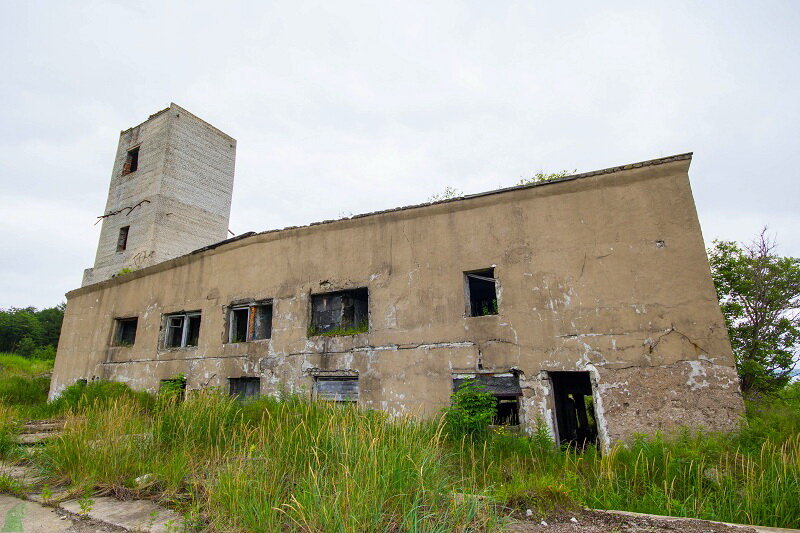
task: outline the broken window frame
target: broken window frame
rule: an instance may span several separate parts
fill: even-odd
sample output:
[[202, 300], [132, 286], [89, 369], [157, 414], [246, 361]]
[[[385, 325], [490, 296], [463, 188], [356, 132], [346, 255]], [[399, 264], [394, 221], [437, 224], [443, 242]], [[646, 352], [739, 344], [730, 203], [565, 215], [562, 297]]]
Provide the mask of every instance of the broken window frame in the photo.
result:
[[130, 231], [130, 225], [124, 226], [119, 229], [118, 239], [117, 241], [116, 252], [122, 252], [126, 250]]
[[[233, 304], [229, 307], [228, 314], [228, 329], [227, 342], [231, 344], [248, 342], [271, 339], [273, 312], [273, 300], [264, 300], [245, 304]], [[237, 329], [239, 319], [236, 317], [236, 313], [240, 313], [245, 310], [248, 311], [245, 318], [246, 323], [244, 339], [239, 340]], [[261, 320], [261, 326], [259, 329], [259, 320]]]
[[[199, 333], [202, 317], [201, 311], [193, 311], [191, 312], [181, 312], [164, 315], [164, 333], [162, 346], [165, 349], [196, 348], [199, 342]], [[179, 332], [180, 338], [176, 345], [173, 340], [173, 332]], [[192, 332], [195, 322], [197, 331], [196, 338]]]
[[[125, 318], [116, 318], [115, 321], [114, 334], [112, 346], [119, 347], [129, 347], [134, 345], [138, 326], [138, 317], [129, 317]], [[126, 329], [130, 327], [130, 324], [133, 324], [133, 332], [131, 340], [127, 341], [125, 338]]]
[[[242, 401], [247, 400], [253, 400], [260, 397], [261, 378], [256, 376], [240, 376], [242, 377], [228, 378], [229, 386], [229, 395]], [[251, 389], [249, 393], [247, 389]]]
[[[495, 267], [481, 269], [464, 272], [464, 282], [466, 317], [494, 316], [499, 314], [499, 300], [498, 293], [499, 283], [495, 273]], [[493, 283], [491, 290], [494, 293], [492, 298], [488, 298], [478, 299], [474, 293], [478, 287], [474, 286], [476, 282]]]
[[125, 163], [124, 163], [122, 175], [125, 175], [136, 172], [138, 170], [140, 150], [140, 146], [136, 146], [127, 150]]
[[[359, 287], [351, 289], [312, 294], [310, 298], [308, 336], [347, 336], [368, 333], [370, 328], [369, 295], [368, 287]], [[338, 296], [347, 296], [353, 299], [352, 317], [345, 317], [346, 307], [343, 305], [339, 323], [331, 324], [320, 324], [318, 316], [315, 310], [320, 299], [331, 299]]]

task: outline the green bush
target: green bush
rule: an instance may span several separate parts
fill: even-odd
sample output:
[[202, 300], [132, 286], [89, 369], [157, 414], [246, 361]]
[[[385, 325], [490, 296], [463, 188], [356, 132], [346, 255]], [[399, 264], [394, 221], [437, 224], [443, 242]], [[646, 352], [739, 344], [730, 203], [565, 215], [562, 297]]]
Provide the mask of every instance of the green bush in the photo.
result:
[[31, 355], [32, 358], [41, 360], [45, 360], [54, 361], [56, 356], [56, 347], [49, 345], [45, 346], [41, 346], [34, 349]]
[[26, 336], [21, 339], [18, 343], [16, 347], [16, 353], [24, 357], [28, 357], [32, 356], [34, 352], [37, 348], [35, 341], [31, 338]]
[[443, 410], [446, 427], [451, 437], [459, 438], [465, 435], [476, 437], [485, 436], [489, 426], [496, 414], [496, 401], [493, 395], [475, 379], [465, 381], [456, 392], [451, 395], [451, 406]]

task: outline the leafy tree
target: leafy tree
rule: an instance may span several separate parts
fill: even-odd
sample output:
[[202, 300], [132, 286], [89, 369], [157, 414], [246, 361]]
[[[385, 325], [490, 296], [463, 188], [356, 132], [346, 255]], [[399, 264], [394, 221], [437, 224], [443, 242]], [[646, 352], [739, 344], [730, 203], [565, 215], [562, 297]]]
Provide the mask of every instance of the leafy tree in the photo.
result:
[[734, 242], [716, 240], [708, 253], [713, 277], [721, 307], [730, 336], [743, 393], [748, 395], [776, 392], [790, 381], [797, 357], [800, 338], [800, 258], [779, 257], [775, 252], [776, 243], [767, 236], [765, 228], [751, 244], [742, 246]]
[[[22, 355], [31, 356], [35, 350], [47, 355], [57, 346], [64, 314], [65, 303], [58, 306], [37, 311], [35, 307], [0, 309], [0, 352], [16, 352]], [[51, 350], [44, 349], [52, 346]]]
[[39, 343], [43, 333], [42, 327], [35, 314], [35, 308], [28, 308], [22, 309], [12, 308], [8, 310], [0, 310], [0, 352], [10, 352], [16, 350], [22, 339], [27, 338], [31, 340], [35, 345]]
[[491, 422], [496, 415], [496, 401], [493, 395], [481, 384], [475, 379], [465, 381], [451, 397], [451, 407], [444, 409], [445, 423], [452, 436], [456, 436], [466, 434], [474, 437], [485, 435]]
[[42, 335], [40, 341], [41, 346], [50, 346], [57, 347], [65, 311], [66, 305], [64, 302], [54, 307], [43, 309], [35, 314], [42, 328]]

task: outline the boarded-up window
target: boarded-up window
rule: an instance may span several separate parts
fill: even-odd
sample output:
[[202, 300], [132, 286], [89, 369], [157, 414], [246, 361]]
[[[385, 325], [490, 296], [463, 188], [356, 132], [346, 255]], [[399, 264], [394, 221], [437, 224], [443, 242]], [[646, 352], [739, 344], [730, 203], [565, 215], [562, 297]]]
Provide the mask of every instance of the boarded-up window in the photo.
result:
[[464, 273], [467, 295], [467, 302], [468, 306], [467, 313], [468, 316], [477, 316], [494, 315], [498, 314], [497, 281], [494, 276], [494, 268], [469, 272]]
[[272, 312], [272, 301], [232, 306], [230, 309], [229, 322], [229, 342], [236, 343], [267, 339], [271, 338]]
[[340, 402], [357, 402], [359, 397], [359, 388], [358, 377], [348, 376], [327, 376], [325, 377], [316, 377], [314, 386], [315, 398], [322, 400]]
[[194, 312], [178, 313], [165, 316], [165, 326], [164, 347], [168, 348], [189, 347], [198, 345], [201, 316], [199, 310]]
[[135, 316], [132, 318], [121, 318], [115, 320], [115, 327], [114, 346], [131, 346], [134, 344], [137, 330], [138, 320]]
[[368, 331], [369, 327], [368, 298], [368, 292], [366, 288], [312, 295], [311, 305], [312, 309], [311, 324], [309, 330], [309, 335], [350, 335]]
[[465, 382], [473, 380], [494, 396], [496, 401], [496, 414], [493, 424], [514, 426], [519, 425], [519, 400], [522, 394], [518, 376], [512, 373], [504, 373], [500, 374], [492, 374], [458, 375], [453, 377], [453, 388], [456, 392]]
[[229, 378], [229, 387], [230, 395], [238, 397], [240, 399], [251, 399], [258, 398], [260, 394], [260, 378], [256, 377], [241, 377], [239, 378]]

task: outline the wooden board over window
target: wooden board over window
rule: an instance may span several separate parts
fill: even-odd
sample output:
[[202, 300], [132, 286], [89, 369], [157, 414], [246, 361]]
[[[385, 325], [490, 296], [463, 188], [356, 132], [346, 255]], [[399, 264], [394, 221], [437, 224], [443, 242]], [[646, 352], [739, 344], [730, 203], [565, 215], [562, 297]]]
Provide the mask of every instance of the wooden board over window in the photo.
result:
[[332, 376], [320, 377], [315, 378], [315, 398], [322, 400], [344, 402], [357, 402], [359, 395], [359, 385], [357, 377], [343, 376], [336, 377]]

